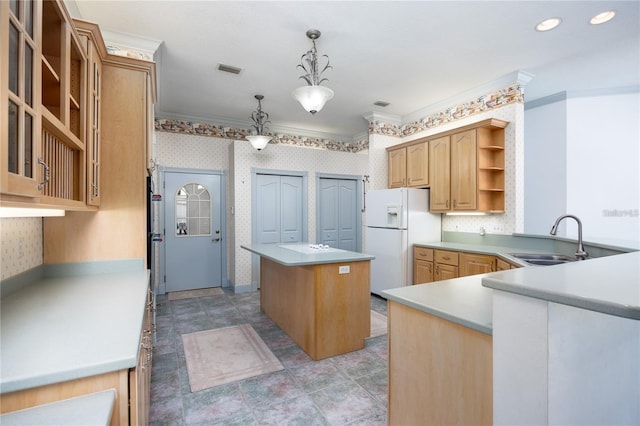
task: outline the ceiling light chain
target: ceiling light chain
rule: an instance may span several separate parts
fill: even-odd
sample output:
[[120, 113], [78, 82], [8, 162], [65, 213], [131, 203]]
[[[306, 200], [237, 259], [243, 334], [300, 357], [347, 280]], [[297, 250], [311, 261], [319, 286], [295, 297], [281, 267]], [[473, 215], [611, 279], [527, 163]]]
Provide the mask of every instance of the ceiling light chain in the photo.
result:
[[256, 131], [256, 135], [252, 135], [246, 136], [246, 139], [250, 141], [252, 145], [256, 150], [261, 151], [268, 143], [271, 139], [271, 137], [264, 134], [265, 124], [270, 123], [269, 118], [269, 114], [263, 111], [261, 105], [261, 101], [265, 97], [259, 94], [254, 96], [258, 101], [258, 109], [252, 113], [251, 118], [254, 123], [252, 126]]
[[296, 66], [305, 71], [305, 75], [298, 77], [307, 81], [307, 86], [300, 87], [294, 90], [292, 94], [294, 98], [300, 102], [305, 109], [312, 114], [314, 114], [321, 110], [327, 101], [334, 97], [334, 93], [331, 89], [319, 85], [329, 79], [321, 78], [323, 73], [328, 69], [333, 69], [330, 64], [328, 55], [322, 55], [327, 61], [323, 69], [318, 71], [319, 62], [316, 44], [316, 39], [320, 38], [321, 32], [317, 30], [311, 29], [306, 32], [307, 37], [312, 40], [312, 49], [303, 54], [301, 58], [301, 63]]

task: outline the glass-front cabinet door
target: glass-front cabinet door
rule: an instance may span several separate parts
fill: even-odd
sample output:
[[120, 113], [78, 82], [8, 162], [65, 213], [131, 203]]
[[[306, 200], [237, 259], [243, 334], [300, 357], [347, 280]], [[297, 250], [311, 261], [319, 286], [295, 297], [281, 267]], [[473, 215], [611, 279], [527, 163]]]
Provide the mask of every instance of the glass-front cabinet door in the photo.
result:
[[[35, 110], [41, 101], [37, 83], [39, 79], [39, 54], [36, 41], [38, 37], [36, 23], [39, 19], [41, 2], [11, 0], [0, 2], [0, 51], [8, 53], [8, 60], [0, 62], [0, 71], [1, 81], [0, 92], [2, 96], [0, 111], [2, 118], [1, 148], [0, 189], [2, 193], [26, 196], [39, 196], [41, 192], [40, 180], [44, 179], [45, 167], [38, 163], [39, 148], [37, 143], [38, 115]], [[38, 172], [39, 167], [43, 172]]]

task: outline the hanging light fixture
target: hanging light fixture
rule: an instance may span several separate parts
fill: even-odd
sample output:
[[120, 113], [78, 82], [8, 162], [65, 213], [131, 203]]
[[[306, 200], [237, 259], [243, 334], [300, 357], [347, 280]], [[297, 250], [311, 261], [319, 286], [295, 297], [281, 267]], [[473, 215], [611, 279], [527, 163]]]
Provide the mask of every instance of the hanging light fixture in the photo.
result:
[[252, 126], [256, 131], [255, 135], [246, 136], [246, 139], [250, 141], [253, 147], [258, 151], [260, 151], [266, 147], [271, 138], [271, 137], [263, 134], [264, 130], [264, 125], [270, 122], [268, 113], [262, 111], [261, 105], [261, 101], [265, 97], [259, 94], [254, 96], [258, 101], [258, 109], [252, 113], [251, 118], [254, 123]]
[[304, 107], [304, 109], [312, 114], [316, 113], [322, 109], [326, 102], [333, 98], [334, 93], [331, 89], [319, 85], [328, 79], [320, 77], [326, 69], [332, 68], [329, 64], [329, 59], [327, 55], [321, 55], [328, 60], [322, 71], [318, 72], [319, 63], [315, 40], [320, 37], [321, 32], [317, 30], [311, 29], [306, 32], [307, 37], [312, 40], [313, 45], [312, 49], [306, 52], [301, 58], [301, 63], [296, 67], [305, 70], [306, 74], [299, 77], [307, 82], [307, 86], [299, 87], [292, 92], [292, 96]]

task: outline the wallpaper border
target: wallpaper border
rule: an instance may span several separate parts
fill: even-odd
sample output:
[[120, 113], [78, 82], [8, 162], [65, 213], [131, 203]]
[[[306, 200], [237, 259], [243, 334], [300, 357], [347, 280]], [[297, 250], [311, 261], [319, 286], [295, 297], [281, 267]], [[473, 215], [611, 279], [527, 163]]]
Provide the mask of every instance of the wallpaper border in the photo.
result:
[[[474, 99], [451, 107], [418, 120], [400, 125], [376, 121], [369, 121], [369, 135], [373, 134], [400, 137], [404, 137], [448, 123], [466, 118], [515, 103], [524, 103], [524, 93], [523, 86], [519, 84], [514, 84], [505, 88], [486, 94]], [[155, 131], [212, 137], [226, 139], [241, 140], [251, 133], [248, 129], [222, 125], [185, 120], [165, 118], [155, 118]], [[350, 142], [281, 133], [267, 133], [272, 137], [271, 144], [279, 144], [296, 146], [306, 148], [355, 153], [369, 149], [369, 143], [368, 139]]]

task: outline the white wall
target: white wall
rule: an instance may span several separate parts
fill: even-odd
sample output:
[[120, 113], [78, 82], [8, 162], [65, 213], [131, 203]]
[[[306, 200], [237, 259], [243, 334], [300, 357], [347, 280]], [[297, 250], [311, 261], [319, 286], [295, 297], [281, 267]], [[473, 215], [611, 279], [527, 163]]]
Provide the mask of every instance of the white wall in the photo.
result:
[[[640, 108], [640, 97], [637, 90], [630, 93], [567, 94], [567, 99], [527, 109], [525, 113], [526, 126], [526, 206], [525, 233], [546, 234], [557, 217], [566, 213], [577, 215], [583, 221], [583, 238], [588, 241], [610, 243], [633, 247], [640, 245], [640, 218], [637, 213], [640, 206], [640, 131], [639, 126]], [[577, 237], [577, 226], [573, 222], [561, 228], [558, 234], [573, 238]]]
[[524, 229], [525, 233], [547, 235], [556, 218], [567, 211], [567, 179], [566, 168], [567, 152], [566, 131], [567, 123], [566, 100], [563, 95], [558, 101], [531, 109], [525, 109], [525, 121], [524, 168], [525, 180]]
[[[582, 219], [584, 227], [583, 231], [585, 239], [602, 241], [613, 240], [640, 242], [640, 218], [637, 213], [640, 206], [640, 135], [639, 128], [640, 108], [640, 96], [638, 92], [631, 94], [572, 98], [568, 99], [567, 140], [567, 211], [573, 212]], [[567, 231], [570, 236], [576, 236], [576, 228], [569, 226]], [[609, 212], [617, 210], [621, 216], [609, 216]]]

